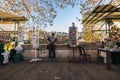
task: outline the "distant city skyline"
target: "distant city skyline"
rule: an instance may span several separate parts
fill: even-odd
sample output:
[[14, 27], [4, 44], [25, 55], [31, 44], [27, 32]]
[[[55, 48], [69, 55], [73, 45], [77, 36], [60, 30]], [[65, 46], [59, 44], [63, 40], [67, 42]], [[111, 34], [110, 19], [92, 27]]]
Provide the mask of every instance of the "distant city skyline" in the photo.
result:
[[75, 24], [78, 28], [78, 32], [81, 32], [82, 31], [82, 27], [83, 27], [81, 23], [82, 22], [79, 22], [76, 18], [76, 17], [81, 18], [82, 18], [82, 17], [79, 11], [80, 11], [79, 5], [77, 6], [76, 6], [73, 8], [72, 6], [68, 6], [64, 9], [57, 9], [57, 17], [54, 19], [53, 26], [49, 26], [44, 29], [48, 32], [54, 31], [61, 32], [68, 32], [69, 27], [72, 25], [72, 22], [76, 23]]

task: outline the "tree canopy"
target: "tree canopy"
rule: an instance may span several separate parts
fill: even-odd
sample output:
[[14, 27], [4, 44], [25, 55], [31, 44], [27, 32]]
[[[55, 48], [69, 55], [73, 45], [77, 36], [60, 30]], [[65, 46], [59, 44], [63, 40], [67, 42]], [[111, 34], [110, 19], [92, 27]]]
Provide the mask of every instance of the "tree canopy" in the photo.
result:
[[120, 2], [120, 0], [0, 0], [0, 10], [4, 11], [5, 12], [15, 14], [13, 15], [23, 16], [27, 17], [29, 20], [29, 22], [27, 22], [31, 25], [32, 24], [40, 25], [44, 27], [46, 27], [49, 23], [49, 25], [53, 25], [53, 20], [56, 18], [57, 14], [57, 8], [61, 8], [63, 9], [67, 6], [69, 5], [73, 7], [76, 5], [80, 6], [80, 12], [82, 15], [86, 15], [85, 14], [90, 12], [95, 6], [101, 3], [106, 3], [111, 1], [112, 2]]
[[80, 0], [76, 1], [78, 0], [74, 1], [76, 0], [0, 0], [0, 9], [5, 12], [15, 14], [13, 15], [23, 16], [27, 17], [30, 20], [29, 23], [30, 24], [40, 25], [46, 27], [46, 25], [49, 25], [47, 24], [53, 25], [53, 21], [57, 15], [57, 13], [56, 9], [59, 8], [64, 8], [68, 5], [70, 5], [74, 7], [75, 3], [79, 1]]

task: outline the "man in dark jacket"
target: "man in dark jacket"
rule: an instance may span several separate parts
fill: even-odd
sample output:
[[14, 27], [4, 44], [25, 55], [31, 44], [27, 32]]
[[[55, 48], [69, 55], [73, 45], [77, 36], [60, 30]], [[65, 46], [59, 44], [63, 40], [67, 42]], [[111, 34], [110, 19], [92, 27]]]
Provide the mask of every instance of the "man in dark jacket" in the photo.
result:
[[49, 45], [48, 44], [49, 54], [49, 58], [51, 58], [51, 61], [56, 61], [56, 57], [55, 48], [55, 43], [57, 40], [57, 38], [56, 38], [54, 33], [52, 33], [51, 36], [48, 37]]

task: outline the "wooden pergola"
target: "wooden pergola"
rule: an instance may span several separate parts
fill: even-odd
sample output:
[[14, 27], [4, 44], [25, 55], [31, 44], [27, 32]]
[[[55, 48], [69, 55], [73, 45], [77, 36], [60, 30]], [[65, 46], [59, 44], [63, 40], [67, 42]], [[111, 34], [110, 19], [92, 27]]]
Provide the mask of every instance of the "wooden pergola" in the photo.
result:
[[21, 22], [19, 21], [27, 21], [28, 19], [23, 16], [21, 17], [8, 13], [6, 13], [2, 11], [0, 11], [0, 20], [3, 20], [0, 22], [6, 22], [17, 21]]
[[[8, 32], [13, 33], [14, 33], [14, 38], [15, 36], [15, 34], [18, 32], [16, 30], [20, 23], [23, 23], [28, 20], [28, 19], [23, 16], [20, 17], [9, 13], [6, 13], [2, 11], [0, 11], [0, 24], [15, 24], [14, 31], [13, 32], [9, 31]], [[3, 33], [7, 32], [7, 31], [8, 30], [4, 30], [0, 32], [5, 32]], [[2, 29], [1, 28], [1, 30], [2, 30]]]
[[[114, 24], [113, 23], [112, 21], [114, 20], [115, 21], [120, 21], [120, 6], [114, 6], [109, 4], [107, 5], [102, 5], [96, 6], [86, 18], [84, 18], [82, 23], [86, 26], [92, 25], [93, 24], [97, 24], [99, 22], [104, 21], [106, 26], [106, 33], [109, 32], [109, 38], [110, 36], [110, 25]], [[100, 30], [102, 26], [101, 27], [96, 31], [100, 31]]]

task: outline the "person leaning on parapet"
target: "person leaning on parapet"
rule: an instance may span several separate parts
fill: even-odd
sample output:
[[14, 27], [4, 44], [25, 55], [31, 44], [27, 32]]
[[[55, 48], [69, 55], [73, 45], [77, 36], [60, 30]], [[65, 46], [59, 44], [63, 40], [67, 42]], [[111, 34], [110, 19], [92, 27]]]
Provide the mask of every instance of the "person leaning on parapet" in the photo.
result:
[[49, 45], [48, 44], [49, 53], [49, 57], [51, 60], [52, 61], [56, 61], [56, 57], [55, 48], [55, 43], [57, 40], [57, 38], [56, 38], [54, 33], [52, 33], [51, 36], [48, 37]]

